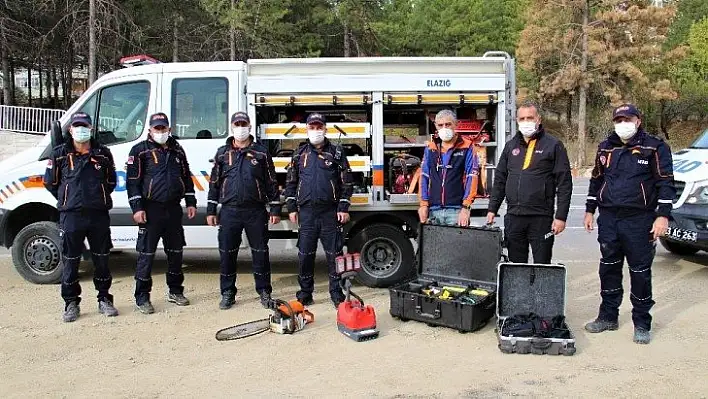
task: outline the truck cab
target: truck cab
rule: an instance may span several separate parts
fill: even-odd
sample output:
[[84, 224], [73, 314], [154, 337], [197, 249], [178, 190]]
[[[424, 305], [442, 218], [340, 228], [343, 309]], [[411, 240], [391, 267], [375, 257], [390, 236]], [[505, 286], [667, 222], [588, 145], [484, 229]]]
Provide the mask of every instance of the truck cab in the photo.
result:
[[[245, 62], [208, 62], [162, 63], [146, 56], [125, 58], [125, 68], [101, 76], [67, 111], [36, 148], [32, 148], [0, 164], [0, 244], [12, 249], [14, 266], [25, 279], [34, 283], [58, 283], [61, 277], [60, 246], [56, 200], [43, 186], [42, 180], [52, 148], [62, 142], [71, 114], [80, 110], [92, 116], [95, 138], [112, 149], [119, 181], [112, 198], [115, 207], [110, 211], [112, 241], [115, 250], [135, 250], [138, 227], [133, 222], [125, 184], [125, 167], [131, 147], [148, 136], [147, 119], [154, 112], [165, 112], [170, 119], [174, 136], [184, 148], [189, 162], [198, 203], [198, 217], [183, 220], [187, 249], [218, 249], [217, 229], [206, 225], [205, 218], [210, 173], [215, 152], [228, 138], [230, 114], [244, 110], [251, 118], [253, 136], [267, 146], [274, 160], [282, 190], [285, 184], [286, 167], [298, 146], [306, 140], [305, 118], [311, 111], [326, 114], [329, 139], [343, 147], [353, 171], [355, 187], [350, 210], [351, 220], [345, 227], [345, 251], [361, 253], [360, 283], [372, 287], [384, 287], [401, 282], [416, 272], [414, 241], [418, 227], [419, 186], [417, 178], [424, 149], [433, 136], [435, 113], [444, 108], [453, 110], [459, 119], [458, 133], [475, 142], [481, 165], [482, 181], [473, 207], [485, 214], [495, 166], [505, 143], [515, 131], [515, 62], [507, 53], [489, 52], [480, 57], [395, 57], [258, 59]], [[283, 215], [281, 224], [269, 225], [271, 240], [284, 240], [288, 249], [295, 250], [299, 228]], [[249, 247], [244, 234], [241, 249]]]
[[666, 236], [659, 240], [667, 250], [678, 255], [692, 255], [702, 250], [708, 252], [708, 128], [687, 148], [673, 153], [673, 164], [674, 178], [677, 191]]
[[245, 62], [231, 62], [160, 63], [147, 57], [132, 57], [125, 62], [126, 67], [106, 74], [96, 80], [53, 126], [52, 130], [34, 147], [3, 161], [0, 166], [0, 244], [12, 249], [13, 262], [18, 272], [27, 280], [34, 283], [56, 283], [60, 281], [61, 273], [57, 201], [44, 187], [42, 180], [53, 147], [62, 143], [67, 130], [70, 117], [74, 112], [83, 111], [91, 116], [94, 126], [94, 137], [109, 148], [113, 154], [117, 173], [117, 186], [112, 196], [114, 206], [110, 213], [112, 242], [115, 250], [135, 250], [137, 227], [133, 221], [126, 191], [126, 164], [130, 148], [140, 141], [148, 139], [147, 118], [154, 112], [165, 112], [172, 123], [172, 134], [186, 150], [192, 173], [199, 209], [197, 217], [190, 220], [185, 217], [185, 237], [190, 248], [216, 248], [217, 231], [205, 224], [208, 178], [211, 167], [209, 160], [228, 137], [230, 113], [244, 109]]

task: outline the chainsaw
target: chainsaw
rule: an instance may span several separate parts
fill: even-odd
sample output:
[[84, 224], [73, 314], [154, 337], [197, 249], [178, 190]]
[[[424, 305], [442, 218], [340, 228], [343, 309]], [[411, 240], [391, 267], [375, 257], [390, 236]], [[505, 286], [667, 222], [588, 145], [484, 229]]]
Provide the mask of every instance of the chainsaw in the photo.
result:
[[338, 305], [337, 312], [337, 323], [338, 329], [341, 333], [355, 341], [360, 342], [375, 339], [379, 336], [379, 332], [376, 327], [376, 317], [374, 308], [370, 305], [365, 305], [363, 299], [356, 294], [351, 290], [352, 284], [352, 280], [361, 268], [358, 254], [348, 254], [337, 258], [337, 271], [341, 278], [340, 284], [345, 295], [345, 300]]
[[314, 315], [302, 305], [299, 301], [295, 300], [288, 302], [278, 299], [273, 299], [268, 307], [274, 312], [267, 318], [249, 322], [230, 327], [217, 331], [216, 335], [216, 339], [220, 341], [234, 340], [248, 337], [269, 331], [279, 334], [292, 334], [305, 328], [306, 325], [314, 322]]

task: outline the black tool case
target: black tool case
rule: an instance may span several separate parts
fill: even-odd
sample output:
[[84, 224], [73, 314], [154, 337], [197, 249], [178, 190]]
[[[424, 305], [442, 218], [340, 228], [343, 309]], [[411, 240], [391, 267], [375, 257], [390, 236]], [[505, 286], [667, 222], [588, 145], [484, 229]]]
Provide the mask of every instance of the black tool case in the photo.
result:
[[[414, 320], [424, 322], [429, 325], [450, 327], [461, 332], [472, 332], [484, 327], [494, 315], [496, 300], [496, 266], [502, 259], [502, 230], [496, 227], [467, 227], [421, 224], [419, 228], [417, 257], [418, 274], [415, 279], [389, 288], [390, 298], [390, 315], [403, 321]], [[454, 299], [442, 299], [428, 296], [422, 292], [423, 288], [435, 282], [440, 287], [447, 286], [482, 289], [490, 293], [473, 304]]]
[[498, 267], [497, 290], [497, 325], [498, 347], [502, 353], [562, 355], [570, 356], [576, 353], [575, 336], [570, 328], [564, 320], [560, 329], [567, 330], [568, 338], [563, 338], [512, 336], [503, 335], [505, 325], [512, 316], [534, 314], [544, 318], [552, 318], [558, 316], [565, 317], [566, 305], [566, 267], [561, 264], [538, 264], [500, 263]]

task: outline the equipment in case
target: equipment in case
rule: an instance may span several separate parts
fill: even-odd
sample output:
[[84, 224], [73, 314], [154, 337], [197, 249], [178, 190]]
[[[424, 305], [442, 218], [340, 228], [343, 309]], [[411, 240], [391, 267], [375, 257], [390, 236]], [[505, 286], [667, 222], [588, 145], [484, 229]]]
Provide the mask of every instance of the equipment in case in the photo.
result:
[[502, 259], [502, 230], [496, 227], [465, 227], [425, 224], [421, 224], [419, 228], [417, 257], [418, 275], [415, 279], [390, 288], [390, 315], [403, 321], [412, 320], [424, 322], [429, 325], [453, 328], [461, 332], [471, 332], [481, 329], [494, 315], [496, 300], [496, 266]]
[[565, 321], [566, 301], [566, 267], [561, 264], [540, 264], [500, 263], [498, 267], [497, 289], [497, 325], [498, 347], [502, 353], [563, 355], [570, 356], [576, 353], [574, 334]]

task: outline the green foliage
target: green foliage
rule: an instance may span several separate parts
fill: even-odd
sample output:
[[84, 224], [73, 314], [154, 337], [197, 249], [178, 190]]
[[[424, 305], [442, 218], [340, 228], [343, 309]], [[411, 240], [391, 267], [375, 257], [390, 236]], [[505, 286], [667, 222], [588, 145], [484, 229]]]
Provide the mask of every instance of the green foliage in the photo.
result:
[[676, 18], [673, 22], [665, 44], [667, 48], [674, 48], [687, 42], [690, 29], [695, 22], [699, 21], [708, 16], [708, 1], [704, 0], [677, 0], [677, 14]]

